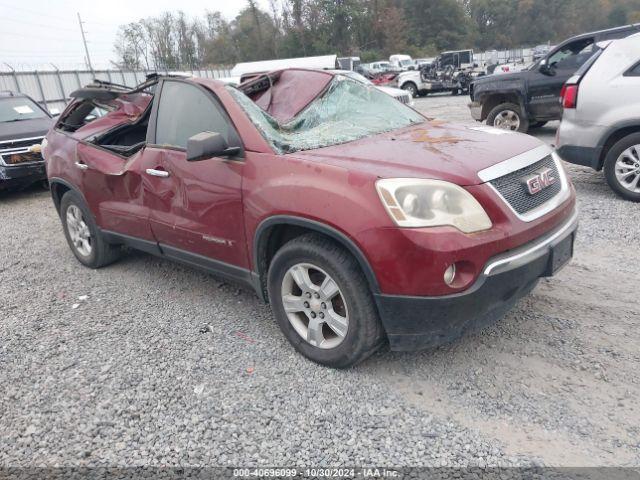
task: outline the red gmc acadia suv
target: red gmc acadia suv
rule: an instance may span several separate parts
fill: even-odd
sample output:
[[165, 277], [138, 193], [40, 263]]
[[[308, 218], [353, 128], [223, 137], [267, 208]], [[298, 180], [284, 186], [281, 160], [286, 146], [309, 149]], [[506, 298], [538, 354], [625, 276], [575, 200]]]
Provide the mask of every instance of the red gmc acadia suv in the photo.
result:
[[393, 350], [413, 350], [439, 345], [498, 318], [535, 287], [539, 278], [552, 275], [571, 258], [577, 221], [574, 190], [555, 152], [533, 137], [483, 126], [462, 126], [429, 119], [374, 88], [332, 72], [292, 69], [263, 74], [236, 88], [215, 80], [155, 75], [134, 89], [98, 81], [71, 94], [73, 98], [42, 144], [53, 198], [72, 252], [82, 264], [95, 269], [115, 260], [122, 245], [176, 260], [252, 286], [271, 305], [278, 324], [292, 345], [309, 359], [335, 367], [347, 367], [364, 359], [387, 341]]

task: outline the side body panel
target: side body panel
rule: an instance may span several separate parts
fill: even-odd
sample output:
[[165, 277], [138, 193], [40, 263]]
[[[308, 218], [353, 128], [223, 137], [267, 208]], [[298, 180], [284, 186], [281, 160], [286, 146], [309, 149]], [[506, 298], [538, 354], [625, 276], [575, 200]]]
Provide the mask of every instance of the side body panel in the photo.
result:
[[102, 229], [143, 239], [153, 241], [154, 237], [149, 226], [149, 210], [145, 203], [146, 192], [149, 187], [145, 171], [147, 167], [143, 149], [128, 159], [119, 156], [111, 152], [83, 143], [77, 143], [77, 162], [81, 165], [86, 165], [86, 169], [81, 170], [82, 179], [81, 188], [90, 207], [96, 216], [98, 224]]
[[559, 97], [562, 86], [570, 77], [575, 72], [564, 70], [558, 70], [555, 76], [546, 75], [538, 71], [533, 71], [527, 72], [527, 77], [526, 100], [528, 108], [529, 117], [538, 120], [556, 120], [560, 118], [562, 114], [562, 108], [559, 101]]
[[[396, 227], [384, 209], [375, 189], [376, 177], [366, 172], [323, 163], [322, 159], [307, 156], [303, 160], [293, 155], [254, 155], [248, 160], [243, 191], [245, 202], [245, 220], [250, 253], [255, 250], [255, 233], [262, 222], [278, 214], [320, 222], [339, 232], [360, 250], [373, 271], [381, 292], [387, 294], [426, 296], [451, 294], [462, 291], [474, 281], [489, 258], [538, 238], [570, 217], [575, 207], [575, 192], [561, 207], [536, 220], [526, 223], [518, 219], [487, 185], [478, 185], [466, 187], [485, 208], [494, 225], [491, 230], [474, 234], [464, 234], [451, 227], [405, 229]], [[447, 287], [442, 280], [444, 271], [452, 262], [464, 261], [468, 269], [464, 272], [465, 283], [456, 288]], [[259, 271], [260, 267], [253, 257], [252, 270]]]
[[236, 266], [248, 269], [248, 262], [244, 232], [241, 189], [244, 161], [227, 160], [220, 158], [213, 158], [195, 162], [188, 162], [184, 151], [149, 147], [145, 155], [149, 155], [149, 162], [154, 164], [151, 168], [167, 171], [170, 175], [166, 178], [156, 177], [149, 177], [151, 187], [146, 198], [146, 205], [149, 209], [151, 227], [159, 243]]

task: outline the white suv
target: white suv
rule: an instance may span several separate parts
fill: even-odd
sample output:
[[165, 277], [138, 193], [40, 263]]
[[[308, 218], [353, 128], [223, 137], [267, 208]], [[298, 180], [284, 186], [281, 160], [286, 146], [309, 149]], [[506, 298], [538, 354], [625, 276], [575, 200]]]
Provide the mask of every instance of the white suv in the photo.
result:
[[623, 198], [640, 203], [640, 33], [622, 39], [614, 40], [585, 63], [563, 87], [560, 100], [564, 108], [562, 121], [557, 133], [556, 142], [558, 154], [566, 161], [604, 171], [606, 179], [611, 188]]

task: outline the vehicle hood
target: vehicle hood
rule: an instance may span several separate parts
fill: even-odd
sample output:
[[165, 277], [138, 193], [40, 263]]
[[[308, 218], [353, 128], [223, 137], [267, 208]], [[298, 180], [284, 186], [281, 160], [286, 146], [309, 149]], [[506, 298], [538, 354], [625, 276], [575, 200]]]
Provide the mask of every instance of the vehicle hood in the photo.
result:
[[50, 118], [39, 118], [35, 119], [23, 120], [15, 122], [4, 122], [0, 123], [0, 142], [4, 141], [43, 136], [45, 135], [53, 124], [54, 120]]
[[424, 123], [338, 145], [294, 153], [295, 156], [363, 172], [382, 178], [399, 177], [424, 178], [446, 180], [463, 186], [483, 183], [479, 177], [478, 172], [495, 164], [540, 146], [542, 142], [528, 135], [496, 129], [492, 127], [455, 124], [448, 123], [437, 120], [429, 120]]
[[478, 84], [489, 83], [497, 80], [501, 81], [518, 80], [522, 80], [524, 77], [524, 70], [519, 71], [515, 71], [507, 72], [496, 75], [495, 74], [479, 77], [473, 82]]

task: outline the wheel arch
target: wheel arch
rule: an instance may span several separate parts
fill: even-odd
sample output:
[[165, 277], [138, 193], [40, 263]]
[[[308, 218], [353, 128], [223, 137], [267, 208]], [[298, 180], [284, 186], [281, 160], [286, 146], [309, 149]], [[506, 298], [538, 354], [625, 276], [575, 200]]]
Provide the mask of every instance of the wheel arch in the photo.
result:
[[609, 129], [607, 132], [599, 142], [600, 150], [597, 167], [598, 171], [602, 170], [607, 155], [610, 149], [620, 140], [629, 135], [636, 133], [640, 133], [640, 119], [629, 121], [618, 124]]
[[406, 91], [407, 89], [404, 87], [411, 85], [414, 87], [415, 91], [415, 95], [412, 96], [418, 96], [420, 92], [418, 86], [414, 80], [410, 79], [405, 81], [400, 85], [399, 84], [399, 88]]
[[67, 181], [63, 179], [57, 177], [53, 177], [49, 179], [49, 181], [51, 194], [54, 205], [59, 215], [60, 213], [60, 205], [62, 198], [66, 192], [73, 191], [79, 195], [82, 199], [84, 203], [88, 206], [86, 199], [81, 191], [76, 187]]
[[278, 215], [266, 219], [261, 222], [255, 232], [252, 252], [256, 278], [254, 282], [260, 285], [259, 292], [264, 301], [268, 301], [268, 295], [266, 289], [266, 275], [271, 260], [279, 248], [286, 242], [306, 233], [319, 233], [332, 239], [353, 255], [360, 267], [372, 292], [379, 293], [380, 289], [374, 272], [365, 256], [357, 245], [342, 232], [324, 223], [302, 217], [283, 215]]
[[515, 91], [504, 91], [504, 92], [484, 94], [481, 98], [480, 102], [482, 106], [481, 113], [481, 121], [486, 120], [489, 114], [494, 108], [503, 103], [513, 103], [519, 105], [523, 113], [525, 113], [528, 117], [528, 113], [525, 107], [524, 100], [521, 94]]

